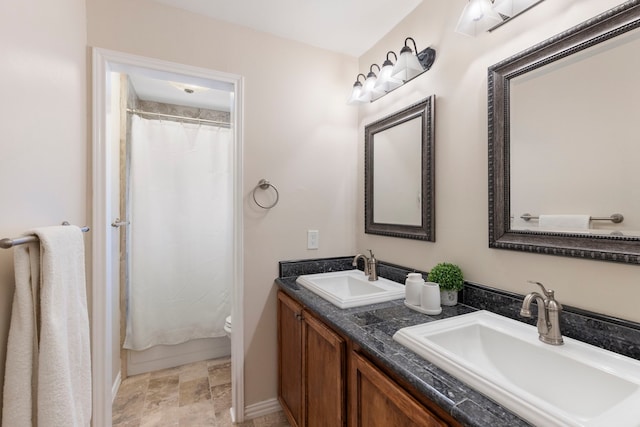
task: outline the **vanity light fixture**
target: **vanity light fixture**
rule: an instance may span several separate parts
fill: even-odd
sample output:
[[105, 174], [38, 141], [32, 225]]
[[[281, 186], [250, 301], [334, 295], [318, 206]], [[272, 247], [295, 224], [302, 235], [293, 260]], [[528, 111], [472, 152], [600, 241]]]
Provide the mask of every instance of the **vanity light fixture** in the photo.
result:
[[516, 16], [524, 12], [543, 0], [493, 0], [493, 9], [497, 12], [502, 16], [507, 18], [511, 18]]
[[411, 37], [405, 38], [404, 47], [400, 50], [400, 55], [392, 71], [392, 77], [405, 83], [423, 72], [423, 67], [418, 58], [407, 44], [410, 39], [413, 43], [415, 51], [417, 52], [417, 47], [415, 42]]
[[384, 62], [375, 85], [374, 87], [384, 93], [388, 92], [402, 85], [403, 83], [402, 81], [392, 77], [392, 73], [394, 66], [393, 62], [389, 59], [389, 55], [393, 54], [397, 63], [397, 55], [393, 51], [389, 51]]
[[498, 12], [493, 9], [493, 4], [491, 0], [469, 0], [460, 17], [456, 28], [456, 32], [472, 36], [475, 36], [486, 31], [502, 23], [502, 19]]
[[347, 103], [353, 105], [363, 103], [367, 102], [361, 99], [363, 93], [363, 86], [359, 79], [360, 79], [360, 75], [361, 76], [366, 79], [366, 75], [365, 77], [361, 72], [357, 77], [356, 81], [353, 85], [352, 93]]
[[544, 0], [469, 0], [460, 17], [456, 28], [456, 32], [471, 36], [475, 36], [486, 31], [491, 31], [500, 26], [509, 20], [531, 8]]
[[366, 78], [363, 88], [361, 98], [362, 102], [369, 102], [376, 99], [385, 93], [374, 87], [377, 81], [377, 77], [373, 70], [373, 66], [377, 67], [380, 73], [380, 67], [376, 64], [372, 64]]
[[[428, 47], [416, 54], [407, 44], [410, 39], [413, 43], [413, 46], [417, 53], [417, 46], [413, 38], [407, 37], [405, 41], [399, 57], [392, 51], [388, 52], [381, 68], [376, 64], [371, 64], [369, 73], [366, 77], [363, 73], [358, 74], [357, 79], [353, 86], [352, 92], [347, 103], [353, 105], [375, 101], [390, 92], [430, 69], [435, 59], [435, 49]], [[392, 53], [396, 60], [395, 66], [389, 57]], [[365, 78], [364, 87], [360, 80], [360, 75]], [[374, 66], [378, 68], [378, 77], [373, 71]]]

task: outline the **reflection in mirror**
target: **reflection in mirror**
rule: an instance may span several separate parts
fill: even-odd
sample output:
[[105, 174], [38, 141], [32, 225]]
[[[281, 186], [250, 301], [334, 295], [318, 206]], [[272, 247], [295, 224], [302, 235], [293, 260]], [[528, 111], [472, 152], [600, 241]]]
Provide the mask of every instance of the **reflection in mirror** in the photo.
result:
[[417, 117], [405, 122], [373, 134], [373, 170], [376, 172], [373, 177], [373, 199], [376, 203], [373, 207], [373, 222], [380, 223], [417, 226], [421, 226], [421, 161], [422, 141], [421, 137], [422, 117]]
[[434, 136], [433, 122], [435, 97], [433, 96], [392, 115], [365, 126], [365, 233], [432, 241], [435, 241], [434, 214], [434, 175], [433, 158]]
[[[640, 86], [636, 78], [640, 63], [640, 1], [632, 0], [528, 50], [491, 67], [489, 71], [489, 107], [490, 247], [632, 263], [640, 263], [640, 174], [637, 170], [640, 154], [637, 125], [640, 109]], [[560, 225], [568, 220], [568, 226]]]
[[[534, 216], [554, 214], [579, 214], [604, 218], [614, 213], [626, 214], [623, 222], [617, 223], [607, 219], [591, 221], [585, 232], [603, 234], [640, 235], [640, 173], [637, 173], [640, 155], [636, 122], [640, 111], [640, 86], [637, 82], [637, 74], [640, 69], [640, 29], [624, 34], [510, 80], [510, 209], [513, 219], [510, 229], [525, 230], [540, 230], [545, 221], [526, 219], [525, 212]], [[558, 231], [571, 231], [567, 228]]]

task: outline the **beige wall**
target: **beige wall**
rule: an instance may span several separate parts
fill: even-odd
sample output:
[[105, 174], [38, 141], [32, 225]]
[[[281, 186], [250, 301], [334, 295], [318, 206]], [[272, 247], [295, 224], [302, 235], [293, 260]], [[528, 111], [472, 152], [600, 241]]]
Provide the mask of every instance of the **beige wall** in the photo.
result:
[[[81, 0], [62, 0], [54, 2], [35, 0], [25, 0], [18, 2], [0, 2], [0, 110], [0, 127], [2, 134], [0, 141], [0, 238], [18, 236], [25, 231], [34, 227], [60, 224], [64, 220], [80, 225], [87, 224], [87, 158], [86, 23], [85, 2]], [[0, 249], [0, 386], [3, 381], [10, 308], [14, 289], [12, 250]]]
[[[244, 235], [245, 291], [245, 400], [248, 405], [276, 397], [276, 325], [274, 280], [279, 260], [352, 254], [355, 250], [355, 214], [357, 147], [357, 110], [347, 106], [346, 102], [357, 68], [357, 59], [281, 39], [203, 17], [146, 0], [87, 0], [88, 42], [92, 46], [243, 75], [245, 79], [244, 195], [245, 199]], [[261, 177], [270, 180], [280, 191], [280, 203], [269, 212], [253, 205], [250, 193]], [[320, 233], [320, 250], [306, 250], [306, 229], [318, 229]]]
[[436, 243], [428, 243], [363, 234], [363, 183], [363, 158], [358, 155], [358, 249], [373, 248], [380, 259], [427, 270], [440, 261], [456, 262], [461, 266], [468, 280], [520, 293], [526, 293], [532, 289], [526, 280], [535, 279], [556, 290], [556, 297], [563, 303], [640, 322], [637, 301], [640, 297], [640, 267], [627, 265], [532, 254], [488, 248], [487, 84], [487, 67], [621, 3], [617, 0], [583, 0], [545, 1], [528, 12], [493, 32], [472, 38], [454, 33], [455, 25], [465, 2], [426, 0], [413, 13], [360, 59], [360, 71], [367, 69], [371, 63], [381, 61], [388, 50], [398, 51], [406, 36], [413, 36], [420, 50], [430, 45], [436, 49], [437, 57], [432, 69], [412, 82], [370, 105], [360, 108], [358, 150], [363, 153], [363, 129], [366, 124], [432, 94], [436, 94]]
[[[442, 259], [459, 263], [469, 280], [523, 293], [529, 290], [526, 279], [537, 279], [556, 289], [560, 302], [637, 321], [640, 317], [634, 303], [640, 294], [636, 281], [640, 267], [487, 249], [487, 162], [486, 67], [619, 3], [615, 0], [585, 0], [547, 1], [493, 33], [470, 38], [452, 32], [465, 1], [424, 0], [422, 5], [360, 60], [305, 46], [177, 10], [146, 0], [86, 0], [71, 0], [55, 1], [27, 0], [0, 5], [0, 124], [3, 130], [0, 161], [0, 199], [2, 203], [2, 236], [14, 236], [31, 227], [68, 221], [84, 225], [91, 198], [88, 173], [86, 44], [94, 46], [238, 74], [246, 77], [244, 169], [245, 220], [245, 286], [246, 404], [253, 404], [276, 396], [276, 339], [273, 279], [277, 274], [277, 260], [346, 255], [372, 247], [380, 259], [427, 270]], [[367, 124], [433, 93], [437, 94], [436, 149], [437, 243], [428, 243], [363, 234], [363, 128]], [[414, 36], [420, 50], [430, 44], [439, 52], [433, 68], [414, 82], [359, 110], [344, 104], [355, 75], [382, 59], [387, 50], [398, 50], [405, 36]], [[12, 251], [0, 250], [0, 375], [1, 379], [13, 286]], [[267, 178], [280, 189], [281, 201], [271, 212], [257, 209], [250, 200], [250, 192], [260, 178]], [[306, 229], [320, 229], [320, 250], [306, 250]]]

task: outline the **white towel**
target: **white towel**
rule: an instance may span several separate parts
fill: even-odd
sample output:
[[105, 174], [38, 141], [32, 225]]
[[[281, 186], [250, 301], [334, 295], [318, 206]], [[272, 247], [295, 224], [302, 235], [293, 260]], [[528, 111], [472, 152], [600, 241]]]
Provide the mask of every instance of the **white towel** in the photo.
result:
[[35, 397], [37, 392], [37, 365], [38, 357], [36, 312], [39, 299], [39, 243], [30, 243], [14, 247], [14, 265], [16, 285], [14, 294], [7, 348], [3, 402], [2, 426], [31, 427], [36, 425]]
[[572, 230], [585, 230], [589, 229], [590, 219], [590, 215], [539, 215], [539, 228], [549, 229]]
[[[74, 226], [43, 227], [32, 231], [40, 238], [40, 321], [39, 348], [31, 351], [38, 353], [38, 360], [32, 369], [32, 380], [25, 380], [25, 372], [15, 373], [8, 365], [6, 377], [16, 375], [22, 379], [17, 388], [23, 391], [28, 390], [31, 382], [36, 381], [37, 391], [35, 395], [29, 393], [31, 403], [24, 406], [35, 407], [38, 427], [60, 426], [79, 427], [89, 426], [91, 417], [91, 375], [89, 329], [86, 294], [83, 236], [81, 230]], [[13, 411], [7, 407], [18, 399], [14, 391], [8, 390], [5, 382], [5, 399], [3, 411], [3, 426], [32, 426], [31, 422], [23, 419], [17, 419], [5, 424], [6, 410], [11, 417]], [[24, 292], [16, 290], [13, 307], [19, 306], [22, 313], [29, 303], [24, 301]], [[24, 257], [20, 255], [16, 262], [16, 277], [18, 274], [18, 263], [22, 264]], [[26, 338], [15, 338], [20, 347], [25, 345]], [[26, 408], [22, 408], [17, 416], [28, 417]], [[32, 316], [31, 332], [36, 329], [37, 323]], [[23, 361], [22, 371], [30, 371]], [[8, 358], [13, 349], [8, 345]], [[10, 336], [13, 332], [13, 313]], [[22, 394], [19, 398], [24, 400], [26, 395]]]

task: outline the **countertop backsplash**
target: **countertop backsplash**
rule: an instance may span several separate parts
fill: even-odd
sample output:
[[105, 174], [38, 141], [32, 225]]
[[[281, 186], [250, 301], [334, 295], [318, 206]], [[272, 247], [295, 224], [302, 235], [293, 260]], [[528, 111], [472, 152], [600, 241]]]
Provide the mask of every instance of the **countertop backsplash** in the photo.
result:
[[[640, 360], [640, 324], [622, 319], [615, 318], [576, 308], [563, 304], [563, 312], [561, 316], [561, 329], [564, 336], [576, 339], [635, 359]], [[516, 320], [535, 325], [537, 315], [530, 318], [525, 318], [519, 315], [524, 295], [499, 290], [486, 285], [469, 282], [465, 282], [465, 286], [459, 296], [459, 303], [481, 310], [487, 310]], [[353, 269], [352, 262], [353, 256], [286, 261], [279, 262], [279, 278], [294, 277], [301, 275]], [[403, 284], [408, 273], [420, 272], [426, 280], [427, 272], [408, 268], [378, 260], [378, 275]], [[562, 305], [562, 298], [559, 294], [557, 299]], [[361, 259], [358, 266], [361, 270], [363, 266]]]

